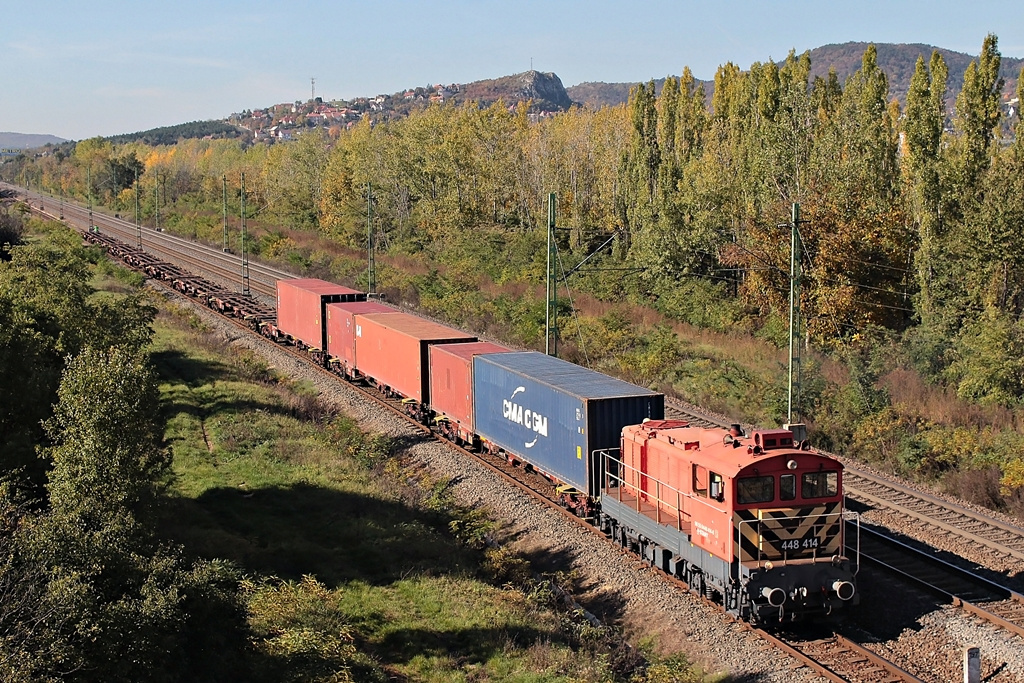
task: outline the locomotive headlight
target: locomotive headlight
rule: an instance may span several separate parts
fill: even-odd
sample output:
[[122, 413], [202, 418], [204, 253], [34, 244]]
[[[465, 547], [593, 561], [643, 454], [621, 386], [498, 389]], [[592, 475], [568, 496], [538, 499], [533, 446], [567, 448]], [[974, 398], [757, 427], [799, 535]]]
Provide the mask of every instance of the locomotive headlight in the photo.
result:
[[764, 586], [761, 592], [762, 596], [766, 598], [771, 606], [778, 607], [784, 604], [787, 598], [785, 591], [777, 587], [770, 587]]
[[789, 460], [786, 465], [789, 470], [796, 470], [798, 466], [797, 462], [794, 460]]
[[774, 565], [771, 561], [766, 561], [764, 564], [764, 569], [769, 571], [773, 569]]
[[840, 599], [846, 601], [850, 600], [854, 596], [855, 588], [851, 581], [835, 580], [832, 585], [832, 588]]

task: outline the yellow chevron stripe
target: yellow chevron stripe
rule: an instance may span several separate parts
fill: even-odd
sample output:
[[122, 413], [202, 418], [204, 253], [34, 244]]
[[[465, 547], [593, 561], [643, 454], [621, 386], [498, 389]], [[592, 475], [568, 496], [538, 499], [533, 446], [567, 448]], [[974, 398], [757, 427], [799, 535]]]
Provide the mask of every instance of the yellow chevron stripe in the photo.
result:
[[[837, 516], [842, 506], [838, 503], [829, 503], [816, 506], [795, 508], [734, 510], [734, 540], [740, 561], [771, 560], [781, 559], [785, 556], [792, 557], [839, 554], [842, 550], [841, 537], [841, 519]], [[806, 539], [810, 537], [817, 538], [820, 544], [817, 548], [783, 552], [776, 545], [782, 541]]]

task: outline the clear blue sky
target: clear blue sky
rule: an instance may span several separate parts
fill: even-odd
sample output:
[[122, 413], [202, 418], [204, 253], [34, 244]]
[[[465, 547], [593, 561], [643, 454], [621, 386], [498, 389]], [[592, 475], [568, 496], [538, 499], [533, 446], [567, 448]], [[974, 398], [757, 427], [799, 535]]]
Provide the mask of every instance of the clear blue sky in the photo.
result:
[[51, 134], [71, 139], [131, 132], [189, 121], [222, 118], [239, 110], [310, 98], [312, 77], [316, 78], [316, 94], [326, 99], [374, 95], [432, 83], [463, 83], [536, 69], [556, 73], [566, 87], [587, 81], [636, 82], [678, 73], [688, 65], [698, 78], [712, 78], [718, 65], [731, 61], [742, 67], [828, 44], [850, 41], [924, 43], [976, 55], [987, 32], [996, 33], [1003, 56], [1024, 58], [1024, 11], [1011, 0], [858, 1], [837, 3], [806, 0], [673, 1], [581, 0], [489, 0], [377, 1], [150, 0], [0, 0], [0, 131]]

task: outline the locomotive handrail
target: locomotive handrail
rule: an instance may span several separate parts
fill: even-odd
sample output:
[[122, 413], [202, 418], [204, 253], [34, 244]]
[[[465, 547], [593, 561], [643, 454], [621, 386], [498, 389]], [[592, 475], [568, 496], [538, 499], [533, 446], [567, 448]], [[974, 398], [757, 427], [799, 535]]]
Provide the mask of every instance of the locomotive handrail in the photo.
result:
[[[622, 502], [621, 495], [623, 487], [641, 492], [646, 496], [645, 500], [650, 500], [652, 496], [651, 492], [643, 490], [640, 483], [630, 483], [620, 476], [613, 474], [608, 466], [609, 462], [613, 461], [618, 469], [632, 470], [649, 482], [654, 482], [659, 492], [663, 489], [675, 494], [676, 502], [674, 508], [669, 500], [661, 498], [660, 494], [656, 494], [652, 497], [660, 502], [664, 502], [670, 507], [669, 516], [675, 511], [677, 519], [676, 530], [682, 530], [683, 521], [682, 516], [690, 517], [693, 515], [682, 510], [682, 504], [684, 499], [688, 500], [690, 505], [701, 505], [709, 508], [716, 513], [721, 513], [728, 508], [722, 502], [710, 503], [710, 499], [706, 499], [691, 492], [685, 492], [662, 482], [656, 478], [622, 462], [621, 458], [613, 454], [622, 453], [620, 448], [595, 450], [594, 454], [603, 457], [603, 475], [605, 479], [605, 489], [610, 489], [609, 482], [613, 482], [619, 490], [616, 499]], [[639, 513], [640, 496], [635, 507]], [[660, 524], [660, 507], [658, 516]]]
[[[663, 512], [666, 519], [674, 517], [676, 531], [683, 531], [683, 520], [682, 499], [690, 496], [648, 474], [623, 462], [615, 453], [620, 453], [621, 449], [603, 449], [593, 452], [602, 458], [604, 480], [602, 489], [615, 497], [621, 504], [623, 492], [635, 496], [635, 508], [638, 513], [643, 514], [642, 505], [645, 501], [653, 506], [657, 523], [662, 524]], [[629, 481], [618, 472], [625, 474], [632, 473], [636, 476], [634, 481]], [[649, 486], [652, 481], [656, 492], [645, 490], [642, 486]], [[674, 494], [675, 503], [663, 496]], [[663, 510], [662, 503], [668, 509]], [[615, 494], [610, 493], [614, 488]], [[610, 466], [614, 462], [614, 469]]]
[[[861, 528], [860, 519], [860, 513], [856, 511], [847, 510], [845, 503], [845, 494], [843, 504], [844, 505], [843, 514], [843, 520], [847, 523], [856, 523], [856, 543], [855, 548], [856, 556], [853, 558], [854, 566], [853, 574], [855, 578], [858, 575], [860, 567], [860, 556], [861, 552], [860, 547]], [[845, 536], [844, 543], [845, 545]]]

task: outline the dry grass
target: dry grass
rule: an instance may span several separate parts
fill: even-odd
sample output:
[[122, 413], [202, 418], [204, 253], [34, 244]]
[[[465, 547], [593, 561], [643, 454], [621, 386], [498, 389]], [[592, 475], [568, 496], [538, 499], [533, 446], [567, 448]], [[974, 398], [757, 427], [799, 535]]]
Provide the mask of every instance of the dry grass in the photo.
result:
[[880, 382], [889, 392], [893, 404], [901, 405], [907, 413], [925, 418], [934, 423], [947, 426], [966, 426], [978, 428], [990, 427], [998, 431], [1010, 430], [1020, 432], [1024, 431], [1020, 415], [1009, 409], [1001, 407], [984, 407], [961, 400], [951, 389], [927, 384], [917, 373], [904, 369], [897, 369], [884, 376]]

